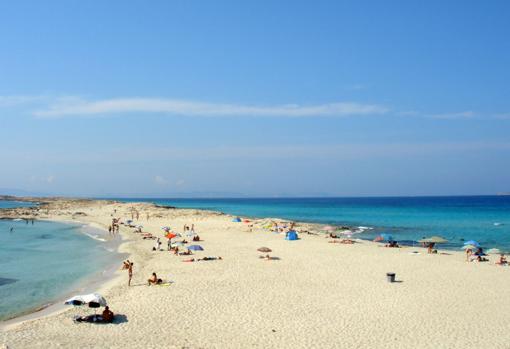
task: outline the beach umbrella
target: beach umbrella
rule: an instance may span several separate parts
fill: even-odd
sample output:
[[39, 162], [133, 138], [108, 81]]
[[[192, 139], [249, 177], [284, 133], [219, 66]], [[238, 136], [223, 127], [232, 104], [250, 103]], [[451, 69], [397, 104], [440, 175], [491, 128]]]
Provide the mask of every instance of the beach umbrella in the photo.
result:
[[423, 243], [445, 243], [449, 241], [439, 236], [433, 236], [431, 237], [419, 240], [418, 241], [418, 242]]
[[99, 294], [95, 293], [90, 294], [82, 295], [77, 295], [72, 297], [65, 301], [65, 305], [70, 305], [79, 306], [87, 304], [89, 307], [93, 308], [97, 308], [101, 306], [105, 306], [108, 304], [107, 303], [104, 297]]
[[492, 248], [486, 251], [488, 252], [486, 253], [491, 254], [500, 254], [502, 253], [501, 250], [500, 250], [496, 248]]
[[461, 249], [465, 250], [470, 249], [472, 250], [477, 248], [477, 247], [473, 245], [467, 244], [468, 245], [464, 245]]
[[261, 248], [257, 249], [257, 251], [267, 253], [272, 252], [272, 250], [270, 248], [266, 247], [259, 247]]
[[189, 250], [198, 251], [202, 251], [204, 250], [203, 247], [202, 247], [199, 245], [191, 245], [186, 248]]
[[464, 245], [472, 245], [476, 247], [480, 247], [480, 244], [476, 241], [472, 240], [468, 240], [470, 241], [464, 242]]
[[177, 235], [173, 233], [169, 233], [171, 232], [168, 233], [164, 236], [169, 239], [171, 239], [177, 237]]
[[380, 237], [381, 237], [383, 241], [392, 241], [394, 240], [392, 236], [392, 235], [386, 233], [382, 233], [381, 235], [380, 233]]

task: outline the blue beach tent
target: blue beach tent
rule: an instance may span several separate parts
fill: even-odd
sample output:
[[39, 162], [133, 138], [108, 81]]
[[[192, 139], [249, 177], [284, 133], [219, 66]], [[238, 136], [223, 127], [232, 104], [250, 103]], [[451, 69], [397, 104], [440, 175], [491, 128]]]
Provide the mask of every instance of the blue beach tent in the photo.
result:
[[241, 219], [238, 217], [237, 217], [233, 219], [232, 222], [241, 222]]
[[298, 240], [298, 236], [297, 232], [292, 230], [292, 231], [287, 232], [286, 235], [285, 239], [288, 240]]

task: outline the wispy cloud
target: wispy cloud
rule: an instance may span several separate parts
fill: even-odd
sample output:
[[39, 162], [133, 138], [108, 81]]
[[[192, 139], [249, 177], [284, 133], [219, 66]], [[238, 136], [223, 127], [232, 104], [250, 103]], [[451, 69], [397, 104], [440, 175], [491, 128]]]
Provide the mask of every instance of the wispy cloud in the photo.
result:
[[294, 117], [329, 116], [335, 117], [360, 115], [383, 114], [388, 112], [389, 108], [375, 104], [365, 104], [350, 102], [342, 102], [312, 105], [287, 104], [281, 105], [258, 106], [239, 104], [229, 104], [154, 98], [121, 98], [92, 101], [76, 98], [60, 99], [49, 105], [45, 109], [37, 110], [33, 114], [39, 117], [99, 116], [128, 113], [163, 113], [186, 116], [202, 116], [206, 117], [219, 116], [231, 116], [238, 117], [249, 116]]
[[154, 175], [154, 182], [159, 185], [166, 185], [168, 182], [164, 177], [160, 175], [156, 175], [155, 177]]
[[424, 115], [427, 117], [435, 119], [443, 119], [447, 120], [462, 119], [471, 119], [475, 117], [476, 113], [472, 111], [464, 111], [462, 112], [446, 113], [434, 114]]
[[[136, 113], [141, 114], [149, 113], [190, 117], [338, 117], [349, 117], [379, 115], [388, 115], [413, 118], [424, 118], [440, 120], [510, 120], [510, 112], [487, 112], [483, 113], [470, 110], [456, 112], [430, 113], [424, 111], [393, 108], [377, 103], [338, 102], [318, 104], [294, 104], [252, 105], [237, 103], [219, 103], [167, 98], [139, 98], [135, 97], [104, 99], [87, 99], [79, 96], [65, 95], [56, 96], [52, 95], [5, 95], [0, 97], [0, 108], [19, 108], [24, 112], [40, 118], [95, 117], [104, 117]], [[355, 85], [357, 89], [364, 87], [361, 85]]]
[[41, 96], [19, 95], [15, 95], [13, 96], [0, 96], [0, 107], [9, 107], [23, 105], [38, 103], [45, 101], [48, 98], [45, 96]]

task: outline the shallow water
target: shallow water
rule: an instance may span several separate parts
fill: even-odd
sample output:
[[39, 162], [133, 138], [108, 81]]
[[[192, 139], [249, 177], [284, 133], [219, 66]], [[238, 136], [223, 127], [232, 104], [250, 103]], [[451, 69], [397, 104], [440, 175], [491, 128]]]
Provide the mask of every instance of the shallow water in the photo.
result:
[[372, 227], [372, 230], [367, 230], [359, 236], [371, 240], [382, 232], [390, 233], [398, 241], [415, 241], [425, 236], [438, 235], [445, 237], [451, 242], [442, 246], [449, 248], [459, 248], [465, 240], [475, 239], [486, 247], [496, 247], [510, 251], [510, 196], [465, 196], [463, 197], [394, 197], [372, 198], [299, 198], [275, 199], [122, 199], [126, 201], [148, 201], [163, 205], [214, 210], [236, 215], [255, 217], [275, 217], [301, 221], [329, 224]]
[[85, 280], [95, 275], [99, 276], [107, 266], [111, 264], [117, 255], [115, 251], [108, 247], [108, 243], [101, 242], [86, 235], [99, 235], [103, 232], [92, 230], [83, 226], [43, 221], [35, 221], [33, 225], [24, 221], [0, 220], [0, 320], [4, 320], [30, 311], [46, 305], [60, 298]]
[[0, 200], [0, 209], [3, 208], [8, 208], [25, 207], [29, 207], [34, 206], [34, 204], [29, 202], [13, 201], [6, 201]]

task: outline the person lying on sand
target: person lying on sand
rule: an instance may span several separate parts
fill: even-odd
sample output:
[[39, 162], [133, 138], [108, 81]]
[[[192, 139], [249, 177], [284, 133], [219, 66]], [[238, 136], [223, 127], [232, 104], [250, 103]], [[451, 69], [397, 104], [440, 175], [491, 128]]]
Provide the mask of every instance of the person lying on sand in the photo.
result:
[[338, 238], [340, 237], [335, 234], [330, 233], [329, 236], [331, 238]]
[[201, 259], [197, 259], [197, 261], [207, 261], [218, 260], [222, 260], [222, 257], [220, 256], [216, 257], [205, 257]]
[[94, 314], [86, 316], [79, 316], [75, 318], [74, 317], [74, 321], [79, 322], [100, 323], [112, 323], [114, 318], [114, 314], [111, 310], [110, 311], [108, 306], [107, 305], [102, 313], [102, 315]]
[[158, 278], [156, 274], [156, 273], [153, 272], [151, 278], [148, 279], [148, 285], [151, 286], [151, 284], [157, 285], [162, 283], [162, 279]]
[[189, 249], [187, 252], [180, 252], [179, 255], [192, 255], [192, 253]]
[[182, 260], [182, 262], [193, 262], [196, 260], [193, 258], [188, 259]]

